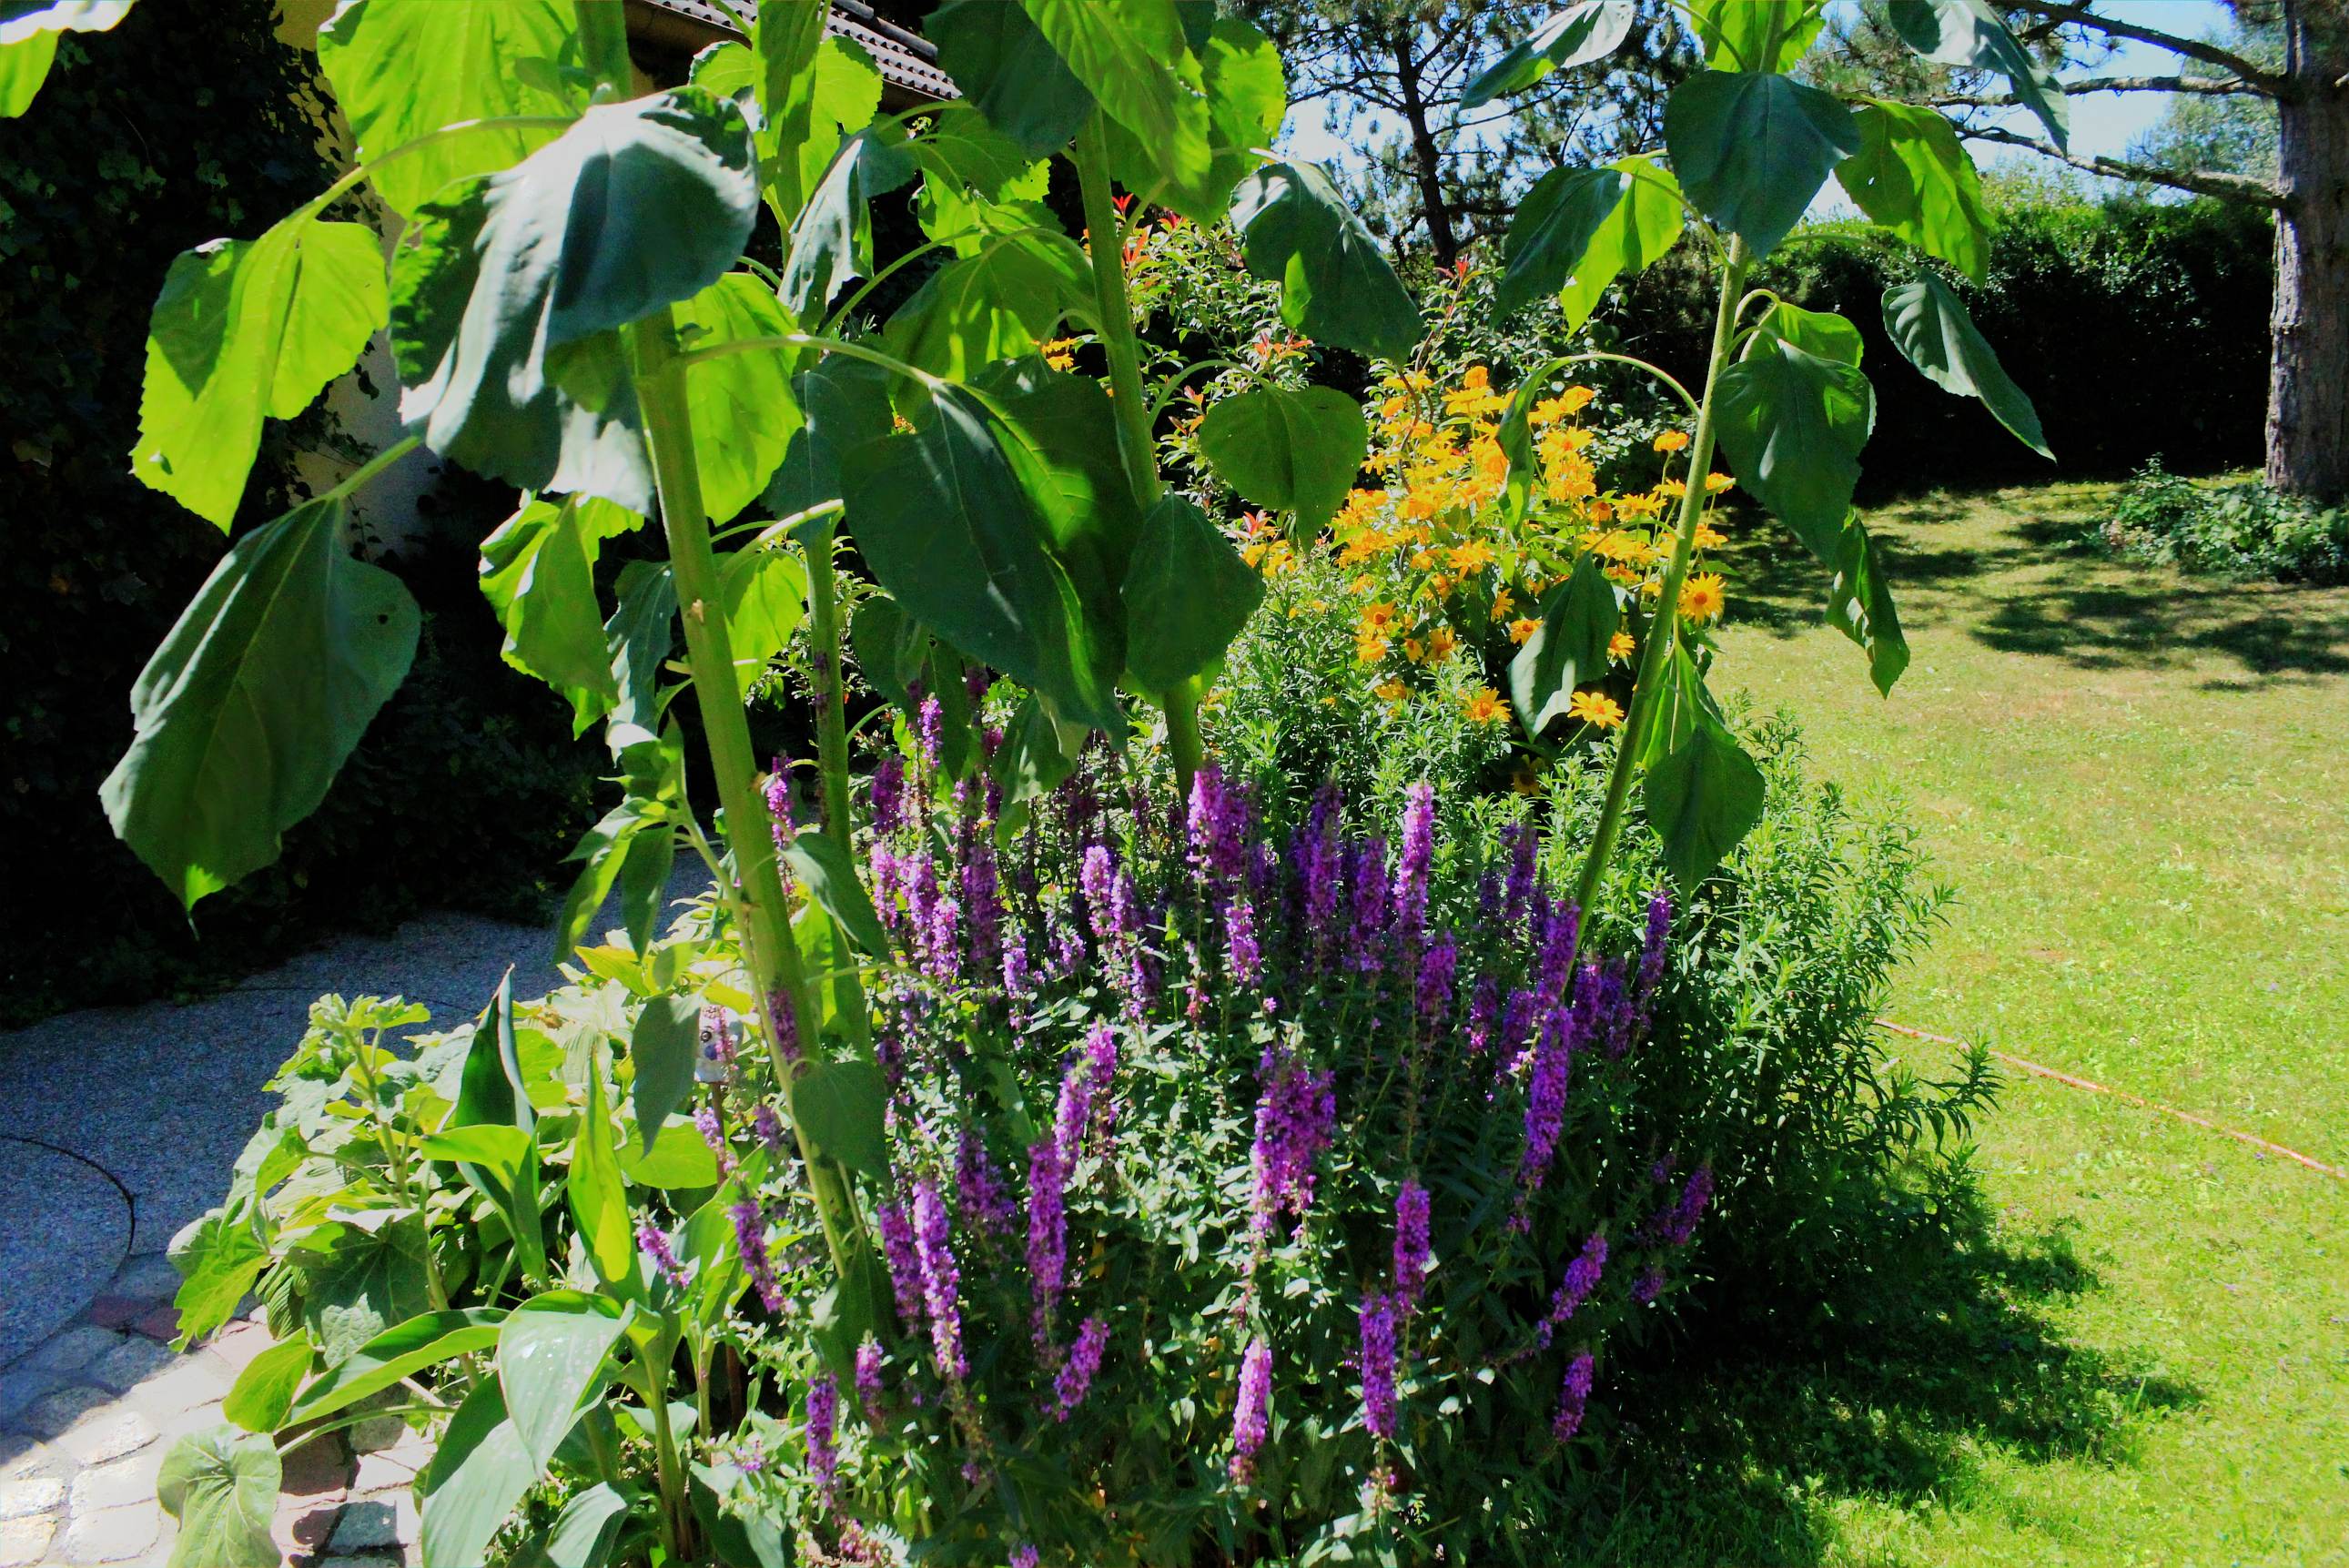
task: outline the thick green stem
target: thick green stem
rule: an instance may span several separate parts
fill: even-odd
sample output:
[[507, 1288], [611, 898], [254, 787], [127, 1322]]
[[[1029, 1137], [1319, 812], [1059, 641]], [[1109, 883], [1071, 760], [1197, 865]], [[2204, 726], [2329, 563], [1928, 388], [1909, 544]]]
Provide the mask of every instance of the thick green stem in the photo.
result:
[[1688, 479], [1671, 556], [1647, 635], [1601, 813], [1577, 886], [1576, 902], [1588, 918], [1618, 840], [1634, 772], [1638, 768], [1678, 630], [1680, 596], [1693, 551], [1695, 532], [1704, 507], [1715, 433], [1715, 405], [1719, 379], [1729, 360], [1737, 310], [1748, 263], [1743, 240], [1732, 239], [1723, 265], [1716, 322], [1702, 396], [1689, 451]]
[[[853, 853], [842, 628], [833, 556], [837, 513], [813, 518], [803, 537], [808, 588], [808, 609], [813, 670], [823, 833], [836, 842], [845, 856]], [[859, 972], [851, 965], [831, 979], [838, 1015], [858, 1049], [869, 1051], [871, 1035]]]
[[[1120, 224], [1112, 203], [1101, 117], [1097, 109], [1077, 138], [1074, 151], [1093, 275], [1101, 341], [1108, 362], [1121, 455], [1140, 509], [1146, 512], [1164, 493], [1151, 434], [1151, 408], [1142, 381], [1138, 346], [1123, 276]], [[1166, 719], [1168, 744], [1181, 792], [1186, 797], [1204, 752], [1196, 723], [1196, 683], [1186, 681], [1159, 696]]]

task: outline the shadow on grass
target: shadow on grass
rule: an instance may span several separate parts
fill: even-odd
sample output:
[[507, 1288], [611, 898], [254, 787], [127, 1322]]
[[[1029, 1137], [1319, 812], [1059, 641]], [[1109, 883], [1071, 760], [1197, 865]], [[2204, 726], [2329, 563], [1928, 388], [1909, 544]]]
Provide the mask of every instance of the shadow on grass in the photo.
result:
[[[1948, 1191], [1933, 1217], [1887, 1218], [1880, 1234], [1853, 1248], [1853, 1270], [1814, 1303], [1807, 1323], [1770, 1312], [1725, 1310], [1690, 1325], [1682, 1341], [1619, 1371], [1615, 1424], [1578, 1507], [1559, 1560], [1590, 1563], [1811, 1564], [1825, 1560], [1836, 1543], [1833, 1508], [1847, 1500], [1907, 1509], [1962, 1503], [1984, 1449], [2038, 1463], [2083, 1459], [2114, 1465], [2132, 1462], [2137, 1437], [2153, 1414], [2199, 1404], [2199, 1389], [2146, 1371], [2152, 1357], [2116, 1356], [2065, 1342], [2049, 1321], [2053, 1308], [2099, 1285], [2062, 1225], [2020, 1235], [1996, 1228], [1977, 1189], [1968, 1181]], [[1754, 1303], [1763, 1296], [1724, 1280], [1713, 1295]]]

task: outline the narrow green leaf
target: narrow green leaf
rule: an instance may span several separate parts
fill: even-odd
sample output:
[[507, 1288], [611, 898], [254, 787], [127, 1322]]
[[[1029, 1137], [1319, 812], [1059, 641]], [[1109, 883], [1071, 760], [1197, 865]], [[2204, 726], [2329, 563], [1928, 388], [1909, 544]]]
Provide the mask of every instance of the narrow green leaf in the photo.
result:
[[796, 1122], [821, 1157], [835, 1160], [849, 1169], [882, 1181], [890, 1174], [884, 1125], [887, 1094], [886, 1079], [878, 1065], [859, 1059], [826, 1063], [795, 1082], [792, 1090], [792, 1110]]
[[1837, 178], [1851, 199], [1870, 220], [1955, 266], [1979, 284], [1986, 276], [1989, 251], [1989, 220], [1977, 171], [1947, 119], [1932, 109], [1872, 99], [1855, 112], [1862, 144], [1858, 152], [1837, 167]]
[[815, 104], [819, 88], [817, 61], [826, 33], [827, 8], [798, 5], [761, 6], [752, 22], [750, 50], [757, 75], [757, 96], [765, 116], [768, 144], [761, 148], [761, 159], [773, 160], [772, 178], [792, 187], [777, 193], [784, 213], [795, 212], [804, 200], [807, 187], [800, 176], [802, 151], [812, 150], [818, 139]]
[[849, 851], [830, 835], [813, 831], [795, 833], [783, 848], [783, 859], [814, 901], [836, 923], [860, 952], [869, 958], [886, 959], [891, 950], [885, 932], [881, 925]]
[[1185, 497], [1169, 491], [1148, 512], [1123, 588], [1127, 630], [1127, 665], [1134, 682], [1148, 692], [1163, 692], [1206, 672], [1217, 662], [1264, 597], [1262, 581], [1200, 510]]
[[1565, 361], [1555, 358], [1523, 375], [1504, 407], [1494, 437], [1508, 461], [1503, 494], [1502, 517], [1512, 524], [1523, 520], [1530, 501], [1533, 485], [1540, 477], [1540, 465], [1531, 433], [1530, 410]]
[[477, 1023], [464, 1064], [457, 1099], [442, 1127], [446, 1130], [479, 1124], [517, 1127], [527, 1133], [535, 1128], [535, 1112], [523, 1079], [512, 1020], [512, 970], [510, 966]]
[[1668, 253], [1682, 234], [1687, 218], [1677, 181], [1651, 157], [1641, 155], [1621, 159], [1609, 166], [1628, 181], [1622, 198], [1598, 226], [1558, 294], [1569, 330], [1579, 328], [1594, 312], [1609, 284], [1619, 275], [1642, 270]]
[[1883, 297], [1883, 318], [1889, 335], [1912, 365], [1946, 392], [1978, 397], [2002, 426], [2031, 449], [2054, 461], [2033, 405], [2005, 372], [1953, 290], [1930, 270], [1908, 283], [1888, 289]]
[[1245, 262], [1253, 275], [1282, 284], [1282, 317], [1288, 325], [1321, 342], [1397, 361], [1406, 358], [1425, 331], [1418, 307], [1390, 267], [1382, 249], [1323, 170], [1313, 164], [1270, 163], [1245, 178], [1234, 194], [1230, 220], [1243, 238]]
[[1747, 756], [1726, 727], [1708, 717], [1698, 723], [1685, 743], [1650, 768], [1643, 791], [1648, 820], [1661, 841], [1666, 867], [1684, 892], [1707, 878], [1759, 820], [1764, 800], [1764, 781], [1759, 767]]
[[[357, 160], [367, 163], [443, 127], [481, 119], [570, 114], [577, 108], [554, 88], [562, 61], [576, 57], [572, 6], [564, 0], [438, 0], [424, 5], [396, 0], [350, 0], [318, 33], [318, 57], [356, 139]], [[455, 180], [509, 168], [557, 134], [554, 131], [498, 128], [465, 132], [383, 163], [372, 175], [378, 191], [395, 210], [412, 214], [430, 197]], [[535, 60], [544, 70], [523, 68]]]
[[574, 735], [615, 705], [618, 693], [593, 577], [603, 540], [643, 526], [643, 516], [595, 497], [574, 497], [559, 502], [532, 499], [482, 542], [479, 577], [482, 592], [507, 633], [501, 652], [505, 663], [546, 683], [573, 704]]
[[171, 1568], [274, 1568], [281, 1561], [271, 1533], [283, 1470], [276, 1449], [268, 1437], [222, 1425], [184, 1436], [164, 1458], [156, 1480], [157, 1501], [179, 1523], [171, 1558]]
[[500, 1379], [484, 1377], [473, 1388], [449, 1424], [419, 1484], [422, 1568], [478, 1568], [488, 1560], [488, 1545], [540, 1474], [506, 1410]]
[[348, 370], [388, 312], [383, 262], [377, 232], [362, 223], [322, 222], [297, 212], [254, 241], [217, 240], [174, 259], [150, 319], [141, 398], [140, 438], [132, 453], [132, 473], [225, 530], [236, 512], [259, 442], [264, 414], [289, 419], [304, 410], [331, 379]]
[[1859, 150], [1859, 136], [1850, 113], [1837, 98], [1782, 76], [1706, 70], [1675, 87], [1665, 107], [1665, 141], [1682, 188], [1702, 211], [1745, 240], [1755, 260], [1767, 255], [1795, 226], [1835, 166]]
[[2068, 148], [2068, 107], [2065, 95], [2054, 75], [2012, 31], [1997, 10], [1983, 0], [1890, 0], [1888, 15], [1894, 30], [1915, 53], [1933, 63], [1994, 72], [2006, 77], [2017, 99], [2041, 120], [2059, 151]]
[[1868, 655], [1871, 679], [1885, 696], [1909, 663], [1909, 653], [1900, 628], [1891, 593], [1873, 541], [1855, 513], [1846, 521], [1827, 603], [1827, 619]]
[[[573, 1148], [567, 1195], [585, 1253], [598, 1278], [607, 1285], [636, 1284], [638, 1275], [624, 1180], [618, 1167], [614, 1124], [604, 1094], [601, 1074], [592, 1067], [586, 1075], [586, 1100]], [[535, 1453], [535, 1433], [523, 1419], [523, 1404], [509, 1378], [508, 1399]], [[511, 1318], [501, 1349], [502, 1366], [514, 1332]], [[559, 1429], [545, 1438], [547, 1453], [563, 1434]]]
[[1540, 601], [1538, 627], [1519, 649], [1509, 666], [1510, 698], [1528, 736], [1538, 736], [1552, 720], [1566, 714], [1578, 686], [1597, 680], [1608, 669], [1608, 645], [1622, 621], [1614, 586], [1604, 576], [1599, 556], [1585, 551], [1566, 581], [1551, 588]]
[[1212, 123], [1199, 73], [1174, 0], [1021, 0], [1030, 19], [1102, 111], [1128, 129], [1149, 155], [1161, 178], [1170, 188], [1212, 201], [1216, 195], [1206, 191], [1214, 161]]
[[133, 741], [99, 791], [113, 830], [187, 906], [275, 860], [283, 833], [313, 811], [376, 713], [405, 676], [420, 631], [420, 614], [413, 598], [389, 572], [350, 557], [342, 544], [343, 502], [315, 500], [237, 540], [147, 663], [131, 692]]
[[540, 1196], [540, 1165], [533, 1134], [513, 1126], [485, 1122], [440, 1131], [421, 1140], [420, 1150], [428, 1158], [454, 1161], [467, 1184], [487, 1198], [503, 1220], [514, 1244], [516, 1266], [526, 1280], [544, 1279], [549, 1274]]
[[616, 607], [605, 624], [605, 643], [618, 697], [608, 717], [606, 744], [616, 757], [626, 748], [652, 738], [660, 720], [659, 678], [662, 666], [675, 645], [678, 608], [673, 575], [666, 562], [632, 562], [624, 566], [617, 583]]
[[[713, 525], [729, 522], [762, 492], [777, 468], [797, 427], [797, 406], [792, 393], [792, 355], [761, 348], [697, 362], [685, 369], [687, 397], [693, 417], [694, 448], [707, 511]], [[752, 276], [738, 273], [726, 275], [673, 308], [680, 345], [688, 351], [792, 333], [796, 325], [767, 286]]]
[[1464, 89], [1460, 108], [1464, 112], [1535, 85], [1557, 69], [1568, 69], [1607, 57], [1620, 46], [1636, 14], [1630, 0], [1582, 0], [1551, 15], [1534, 32], [1513, 44]]
[[1830, 562], [1860, 473], [1857, 456], [1872, 428], [1875, 399], [1866, 377], [1856, 366], [1811, 353], [1773, 332], [1756, 331], [1741, 360], [1722, 372], [1715, 399], [1721, 445], [1744, 485], [1823, 560]]
[[1493, 308], [1496, 316], [1506, 316], [1545, 294], [1556, 293], [1584, 265], [1598, 235], [1628, 192], [1630, 181], [1614, 169], [1583, 170], [1554, 169], [1542, 176], [1520, 201], [1506, 239], [1504, 273], [1495, 286]]
[[1656, 705], [1648, 722], [1641, 753], [1635, 760], [1641, 769], [1653, 768], [1660, 760], [1686, 746], [1700, 726], [1709, 723], [1726, 726], [1721, 708], [1705, 686], [1703, 676], [1685, 644], [1677, 639], [1666, 656], [1662, 680], [1652, 699]]
[[1718, 70], [1758, 73], [1789, 70], [1816, 40], [1825, 23], [1825, 0], [1690, 0], [1689, 12], [1710, 66]]
[[605, 1363], [623, 1328], [623, 1309], [606, 1298], [574, 1290], [557, 1290], [541, 1294], [512, 1310], [500, 1330], [496, 1359], [499, 1384], [524, 1458], [542, 1472], [575, 1418], [582, 1398], [603, 1382]]
[[494, 1346], [506, 1309], [492, 1306], [439, 1311], [408, 1319], [376, 1336], [331, 1367], [305, 1391], [289, 1412], [293, 1423], [307, 1423], [342, 1410], [430, 1367]]
[[698, 1046], [700, 1002], [692, 995], [665, 995], [647, 1000], [639, 1012], [629, 1037], [628, 1056], [634, 1070], [632, 1102], [642, 1141], [650, 1146], [691, 1090]]
[[1368, 454], [1368, 428], [1359, 402], [1331, 387], [1312, 387], [1298, 389], [1265, 385], [1215, 403], [1196, 432], [1201, 452], [1219, 478], [1255, 505], [1278, 511], [1295, 511], [1299, 530], [1309, 537], [1327, 526], [1343, 502]]
[[1093, 99], [1022, 7], [1003, 0], [950, 0], [928, 16], [923, 30], [936, 45], [938, 63], [985, 120], [1012, 140], [1032, 160], [1066, 148], [1093, 107]]

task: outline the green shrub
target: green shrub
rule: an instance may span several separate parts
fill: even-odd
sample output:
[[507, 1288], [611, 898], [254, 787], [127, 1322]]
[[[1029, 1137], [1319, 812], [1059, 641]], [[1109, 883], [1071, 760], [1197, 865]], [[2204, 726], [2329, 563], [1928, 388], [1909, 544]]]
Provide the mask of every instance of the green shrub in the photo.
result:
[[2349, 581], [2349, 507], [2326, 508], [2271, 490], [2256, 477], [2215, 483], [2193, 481], [2166, 470], [2158, 458], [2148, 462], [2121, 492], [2095, 535], [2107, 549], [2127, 559], [2168, 563], [2211, 573], [2325, 583]]

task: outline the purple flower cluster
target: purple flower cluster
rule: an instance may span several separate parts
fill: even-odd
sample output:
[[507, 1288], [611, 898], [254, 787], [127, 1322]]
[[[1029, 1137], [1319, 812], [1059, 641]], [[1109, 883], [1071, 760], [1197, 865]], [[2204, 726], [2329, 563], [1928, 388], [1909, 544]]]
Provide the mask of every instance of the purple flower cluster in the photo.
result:
[[657, 1274], [678, 1288], [684, 1288], [688, 1283], [688, 1275], [675, 1253], [672, 1239], [647, 1217], [639, 1221], [636, 1234], [638, 1246], [653, 1264]]
[[1228, 1470], [1235, 1480], [1246, 1485], [1253, 1477], [1256, 1457], [1268, 1435], [1272, 1353], [1268, 1343], [1261, 1335], [1250, 1338], [1241, 1357], [1234, 1418], [1234, 1449]]
[[792, 817], [792, 789], [789, 774], [789, 759], [778, 754], [773, 759], [771, 771], [764, 790], [764, 799], [770, 814], [773, 841], [779, 855], [787, 849], [793, 839], [795, 830]]
[[1689, 1176], [1676, 1202], [1650, 1219], [1645, 1231], [1645, 1238], [1657, 1244], [1677, 1247], [1686, 1245], [1692, 1238], [1697, 1223], [1712, 1196], [1714, 1183], [1710, 1165], [1704, 1163]]
[[1033, 1302], [1031, 1335], [1040, 1356], [1050, 1353], [1052, 1316], [1065, 1283], [1066, 1232], [1064, 1200], [1065, 1169], [1057, 1142], [1046, 1139], [1030, 1146], [1030, 1203], [1026, 1257]]
[[938, 1370], [942, 1376], [955, 1382], [968, 1377], [968, 1368], [964, 1348], [959, 1298], [960, 1271], [951, 1245], [950, 1222], [934, 1182], [925, 1181], [917, 1184], [913, 1204], [914, 1236], [920, 1274], [923, 1303], [927, 1311]]
[[1398, 1193], [1395, 1205], [1396, 1231], [1392, 1252], [1395, 1296], [1402, 1314], [1407, 1316], [1414, 1308], [1430, 1258], [1430, 1193], [1414, 1179], [1406, 1179]]
[[1562, 1442], [1571, 1439], [1579, 1430], [1594, 1381], [1595, 1363], [1591, 1353], [1579, 1352], [1569, 1363], [1563, 1377], [1559, 1399], [1552, 1428], [1553, 1438]]
[[1599, 1284], [1610, 1249], [1603, 1234], [1595, 1233], [1588, 1237], [1576, 1257], [1568, 1264], [1560, 1284], [1552, 1296], [1549, 1310], [1537, 1329], [1536, 1349], [1547, 1349], [1556, 1329], [1569, 1320]]
[[1400, 853], [1396, 868], [1393, 892], [1394, 917], [1405, 945], [1415, 948], [1427, 922], [1435, 816], [1433, 786], [1421, 782], [1407, 789]]
[[964, 1217], [990, 1237], [999, 1239], [1009, 1236], [1016, 1228], [1015, 1205], [978, 1129], [974, 1125], [963, 1129], [957, 1146], [956, 1167], [958, 1206]]
[[918, 1329], [924, 1320], [922, 1274], [913, 1227], [901, 1203], [887, 1200], [877, 1206], [876, 1214], [885, 1260], [891, 1280], [899, 1321], [909, 1333]]
[[1359, 1368], [1361, 1380], [1364, 1425], [1373, 1437], [1383, 1441], [1394, 1436], [1397, 1408], [1396, 1377], [1398, 1348], [1398, 1308], [1393, 1295], [1374, 1292], [1366, 1294], [1361, 1302]]
[[1055, 1379], [1054, 1419], [1065, 1422], [1083, 1402], [1101, 1365], [1108, 1341], [1107, 1325], [1098, 1316], [1087, 1316], [1080, 1326], [1078, 1336]]
[[1317, 1072], [1305, 1068], [1286, 1047], [1268, 1047], [1258, 1067], [1260, 1091], [1251, 1159], [1253, 1182], [1252, 1225], [1259, 1235], [1269, 1235], [1277, 1218], [1284, 1212], [1301, 1224], [1313, 1196], [1316, 1161], [1330, 1142], [1336, 1118], [1333, 1072], [1326, 1068]]
[[881, 1424], [883, 1388], [882, 1377], [883, 1350], [877, 1341], [869, 1335], [859, 1345], [854, 1357], [854, 1384], [861, 1408], [868, 1424], [876, 1428]]
[[806, 1396], [806, 1442], [809, 1466], [820, 1491], [829, 1499], [836, 1493], [838, 1456], [836, 1446], [836, 1429], [839, 1396], [837, 1383], [829, 1372], [820, 1372], [811, 1380]]
[[767, 1245], [765, 1215], [758, 1200], [747, 1197], [735, 1203], [729, 1212], [734, 1224], [738, 1252], [750, 1283], [766, 1310], [771, 1313], [781, 1313], [788, 1300], [778, 1277]]

